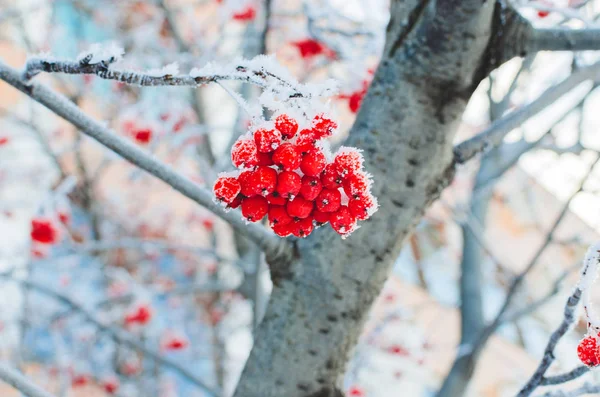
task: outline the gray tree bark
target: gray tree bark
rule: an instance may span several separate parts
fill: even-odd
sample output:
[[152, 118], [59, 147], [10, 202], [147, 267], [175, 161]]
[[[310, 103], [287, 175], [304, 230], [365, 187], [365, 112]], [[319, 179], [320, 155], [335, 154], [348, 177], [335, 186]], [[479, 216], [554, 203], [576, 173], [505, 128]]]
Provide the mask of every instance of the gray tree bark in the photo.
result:
[[296, 244], [296, 254], [292, 263], [270, 263], [275, 284], [267, 314], [258, 329], [255, 344], [236, 391], [237, 397], [304, 396], [336, 396], [339, 377], [344, 371], [349, 352], [356, 342], [369, 309], [380, 291], [392, 264], [397, 258], [403, 241], [428, 206], [451, 180], [454, 172], [452, 141], [468, 99], [490, 67], [489, 56], [495, 7], [493, 2], [445, 0], [435, 1], [393, 1], [384, 54], [369, 91], [350, 134], [348, 144], [365, 150], [366, 169], [374, 175], [373, 193], [379, 198], [380, 210], [347, 240], [324, 228]]

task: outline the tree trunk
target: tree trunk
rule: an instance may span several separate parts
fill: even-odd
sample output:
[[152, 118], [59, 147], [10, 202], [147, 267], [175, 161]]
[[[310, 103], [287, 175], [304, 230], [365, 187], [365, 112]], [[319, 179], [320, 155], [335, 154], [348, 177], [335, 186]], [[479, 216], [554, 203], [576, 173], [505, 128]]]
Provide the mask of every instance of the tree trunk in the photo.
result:
[[271, 263], [274, 288], [266, 315], [257, 332], [255, 344], [236, 390], [236, 397], [331, 396], [339, 394], [339, 378], [343, 374], [350, 351], [356, 343], [369, 310], [387, 278], [390, 267], [397, 258], [403, 241], [429, 205], [453, 178], [452, 141], [468, 99], [481, 79], [489, 72], [489, 47], [494, 44], [491, 38], [494, 2], [447, 0], [393, 1], [383, 57], [350, 134], [348, 144], [364, 150], [367, 170], [374, 175], [373, 193], [379, 198], [380, 210], [345, 241], [327, 227], [296, 243], [296, 257], [292, 264]]

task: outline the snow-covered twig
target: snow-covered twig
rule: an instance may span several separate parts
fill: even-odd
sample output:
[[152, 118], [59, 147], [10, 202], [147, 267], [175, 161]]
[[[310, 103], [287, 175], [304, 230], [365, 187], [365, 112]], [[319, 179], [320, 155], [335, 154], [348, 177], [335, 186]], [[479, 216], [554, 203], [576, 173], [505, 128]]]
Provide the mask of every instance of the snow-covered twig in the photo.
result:
[[[552, 333], [545, 349], [542, 361], [535, 372], [516, 397], [525, 397], [529, 396], [534, 392], [536, 388], [544, 384], [545, 374], [555, 359], [554, 351], [559, 341], [569, 329], [575, 319], [575, 310], [581, 299], [589, 305], [589, 295], [591, 287], [598, 275], [598, 267], [600, 264], [600, 243], [588, 247], [589, 248], [584, 259], [579, 283], [567, 301], [563, 315], [563, 320], [557, 329]], [[551, 383], [545, 384], [557, 384], [561, 380], [566, 382], [584, 374], [588, 371], [577, 368], [572, 371], [554, 378]], [[589, 319], [589, 306], [586, 311], [590, 325], [595, 328], [598, 326]]]
[[55, 396], [45, 391], [15, 369], [1, 362], [0, 363], [0, 379], [13, 387], [27, 397], [53, 397]]
[[560, 384], [565, 383], [572, 380], [577, 378], [585, 374], [590, 371], [590, 368], [584, 365], [577, 367], [570, 371], [562, 374], [546, 377], [543, 378], [540, 383], [540, 386], [547, 386]]
[[177, 372], [187, 380], [201, 388], [212, 396], [220, 395], [219, 391], [214, 388], [209, 386], [192, 373], [175, 362], [161, 355], [150, 348], [130, 334], [119, 328], [107, 325], [96, 317], [81, 305], [75, 302], [68, 297], [43, 285], [33, 281], [14, 278], [10, 278], [10, 280], [41, 293], [58, 301], [77, 312], [88, 322], [97, 327], [100, 332], [104, 333], [110, 337], [116, 342], [130, 347], [144, 353], [148, 357], [159, 363], [163, 366]]
[[600, 62], [594, 64], [580, 69], [576, 71], [560, 83], [550, 88], [541, 94], [539, 98], [502, 118], [493, 123], [486, 129], [477, 135], [457, 145], [454, 149], [455, 163], [462, 164], [479, 154], [501, 144], [505, 136], [511, 131], [552, 104], [584, 81], [596, 79], [600, 74]]
[[290, 259], [292, 250], [288, 241], [279, 238], [262, 226], [254, 223], [249, 224], [243, 220], [238, 211], [224, 212], [220, 206], [213, 201], [213, 195], [209, 190], [194, 183], [177, 172], [170, 166], [162, 162], [83, 113], [78, 107], [63, 96], [54, 92], [43, 85], [26, 82], [17, 71], [0, 62], [0, 79], [18, 89], [77, 127], [85, 134], [91, 137], [135, 165], [165, 182], [174, 189], [211, 211], [226, 221], [236, 230], [249, 238], [260, 247], [273, 262]]

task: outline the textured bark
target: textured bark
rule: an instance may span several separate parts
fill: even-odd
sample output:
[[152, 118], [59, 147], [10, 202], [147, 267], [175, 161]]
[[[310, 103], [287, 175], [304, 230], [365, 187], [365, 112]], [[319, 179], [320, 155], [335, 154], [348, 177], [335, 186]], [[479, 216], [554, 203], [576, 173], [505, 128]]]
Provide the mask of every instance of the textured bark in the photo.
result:
[[380, 291], [392, 264], [397, 258], [402, 242], [428, 206], [453, 177], [452, 140], [468, 99], [479, 82], [477, 78], [488, 65], [485, 56], [491, 35], [494, 6], [493, 2], [447, 1], [426, 1], [393, 2], [385, 53], [351, 132], [348, 144], [364, 149], [367, 169], [374, 177], [374, 194], [379, 198], [380, 210], [346, 241], [327, 228], [316, 231], [311, 237], [297, 243], [295, 260], [285, 268], [271, 269], [275, 285], [267, 313], [257, 332], [256, 342], [235, 394], [239, 397], [300, 396], [332, 396], [340, 392], [336, 389], [351, 349], [355, 344], [372, 303]]

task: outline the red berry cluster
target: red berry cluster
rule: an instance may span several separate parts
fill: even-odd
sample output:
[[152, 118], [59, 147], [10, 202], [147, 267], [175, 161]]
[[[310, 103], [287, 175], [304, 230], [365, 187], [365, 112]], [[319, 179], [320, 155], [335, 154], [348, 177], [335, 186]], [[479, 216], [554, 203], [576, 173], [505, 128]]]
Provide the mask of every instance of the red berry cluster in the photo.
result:
[[594, 367], [600, 365], [600, 346], [598, 346], [598, 336], [588, 335], [579, 342], [577, 349], [577, 353], [579, 358], [583, 364], [590, 367]]
[[371, 179], [363, 169], [363, 158], [358, 150], [351, 148], [341, 148], [330, 162], [331, 157], [319, 142], [332, 135], [337, 126], [335, 122], [321, 115], [316, 116], [312, 121], [310, 128], [300, 130], [297, 121], [285, 114], [276, 117], [273, 128], [260, 128], [241, 138], [232, 146], [231, 157], [233, 165], [242, 170], [238, 175], [224, 175], [218, 178], [213, 188], [216, 199], [229, 208], [241, 207], [244, 218], [252, 222], [257, 222], [267, 216], [274, 233], [283, 237], [290, 235], [306, 238], [316, 227], [329, 223], [334, 230], [345, 237], [356, 229], [358, 220], [368, 219], [377, 208], [376, 198], [370, 194]]

